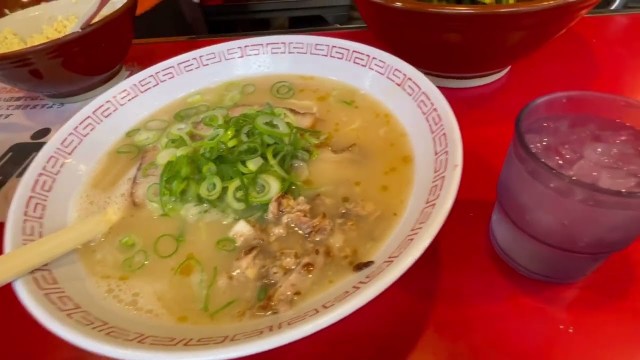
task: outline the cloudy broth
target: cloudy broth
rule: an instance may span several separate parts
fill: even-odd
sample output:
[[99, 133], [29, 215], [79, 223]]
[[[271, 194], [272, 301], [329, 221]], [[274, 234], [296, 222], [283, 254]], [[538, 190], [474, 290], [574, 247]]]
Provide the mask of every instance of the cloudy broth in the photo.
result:
[[[373, 265], [370, 261], [403, 215], [413, 184], [413, 156], [408, 137], [403, 127], [383, 105], [367, 94], [336, 80], [296, 75], [280, 75], [247, 78], [196, 92], [167, 105], [139, 124], [104, 156], [78, 202], [78, 213], [90, 213], [116, 203], [125, 207], [125, 216], [98, 240], [78, 250], [86, 270], [96, 279], [97, 288], [107, 302], [135, 313], [174, 322], [198, 324], [230, 322], [284, 312], [356, 272]], [[144, 157], [153, 153], [158, 164], [163, 155], [181, 156], [169, 151], [159, 151], [160, 155], [130, 146], [131, 140], [144, 137], [133, 133], [147, 124], [168, 129], [179, 122], [195, 124], [193, 118], [175, 120], [177, 112], [206, 103], [209, 109], [226, 108], [230, 114], [255, 114], [256, 109], [285, 108], [298, 126], [325, 136], [295, 179], [300, 180], [288, 196], [280, 196], [258, 206], [255, 214], [233, 216], [215, 211], [202, 215], [202, 211], [184, 211], [168, 215], [156, 205], [153, 186], [137, 180], [138, 172], [146, 170]], [[130, 189], [137, 184], [148, 186], [137, 193]], [[151, 200], [134, 205], [136, 196]], [[243, 234], [238, 222], [251, 226]], [[274, 93], [275, 83], [288, 85]], [[243, 168], [243, 176], [250, 176], [251, 169]], [[193, 138], [211, 137], [209, 128], [207, 134]], [[223, 165], [216, 164], [219, 175]], [[231, 140], [227, 146], [238, 146]], [[226, 115], [227, 122], [234, 116]]]

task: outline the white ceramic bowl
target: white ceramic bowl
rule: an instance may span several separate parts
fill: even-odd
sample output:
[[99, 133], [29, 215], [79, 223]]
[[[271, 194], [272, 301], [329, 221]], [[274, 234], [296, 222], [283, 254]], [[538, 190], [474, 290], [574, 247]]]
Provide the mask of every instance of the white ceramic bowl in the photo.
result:
[[200, 49], [168, 60], [133, 76], [95, 99], [59, 130], [34, 160], [18, 187], [5, 227], [5, 253], [68, 224], [74, 211], [72, 201], [101, 155], [134, 124], [176, 98], [203, 87], [241, 77], [266, 74], [293, 73], [335, 78], [367, 91], [391, 109], [407, 130], [415, 156], [414, 186], [405, 216], [375, 258], [375, 265], [287, 312], [260, 320], [225, 326], [166, 325], [114, 310], [95, 292], [76, 254], [72, 253], [14, 282], [14, 288], [21, 302], [42, 325], [64, 339], [86, 350], [117, 358], [142, 359], [204, 359], [238, 357], [270, 349], [306, 336], [341, 319], [365, 304], [389, 286], [414, 263], [432, 241], [448, 214], [457, 193], [462, 169], [462, 143], [455, 116], [439, 90], [420, 72], [392, 55], [358, 43], [322, 37], [294, 35], [261, 37], [230, 42]]

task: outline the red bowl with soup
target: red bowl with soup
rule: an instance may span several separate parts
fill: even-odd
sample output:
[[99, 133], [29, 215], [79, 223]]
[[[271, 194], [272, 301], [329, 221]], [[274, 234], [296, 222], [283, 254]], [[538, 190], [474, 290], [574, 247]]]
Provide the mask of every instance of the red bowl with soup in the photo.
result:
[[[122, 72], [124, 60], [132, 43], [133, 35], [133, 22], [135, 15], [137, 0], [111, 0], [99, 18], [83, 30], [74, 32], [43, 43], [0, 53], [0, 82], [22, 90], [55, 99], [65, 99], [81, 97], [109, 83]], [[74, 0], [69, 0], [65, 6], [62, 0], [51, 2], [37, 0], [18, 3], [14, 0], [0, 1], [0, 11], [5, 14], [12, 13], [12, 20], [6, 17], [0, 21], [0, 31], [23, 26], [33, 19], [43, 19], [38, 13], [44, 12], [56, 17], [60, 2], [71, 15], [78, 16], [73, 10]], [[36, 31], [41, 31], [41, 24], [35, 24], [31, 26]]]
[[383, 41], [391, 52], [407, 61], [427, 74], [439, 85], [458, 86], [478, 85], [489, 82], [504, 74], [514, 62], [532, 52], [565, 30], [598, 4], [600, 0], [533, 0], [501, 5], [478, 5], [440, 4], [410, 0], [355, 0], [364, 21], [379, 40]]

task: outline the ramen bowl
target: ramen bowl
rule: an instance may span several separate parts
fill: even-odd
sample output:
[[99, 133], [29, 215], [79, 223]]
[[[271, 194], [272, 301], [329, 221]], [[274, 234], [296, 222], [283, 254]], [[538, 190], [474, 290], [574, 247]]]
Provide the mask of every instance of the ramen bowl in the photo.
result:
[[258, 319], [223, 325], [190, 325], [157, 321], [130, 313], [110, 305], [96, 289], [76, 253], [71, 253], [37, 270], [14, 282], [14, 289], [23, 305], [42, 326], [69, 342], [89, 351], [116, 358], [139, 359], [208, 359], [238, 357], [280, 346], [311, 334], [330, 325], [361, 307], [388, 287], [406, 271], [431, 243], [448, 215], [459, 186], [462, 162], [461, 138], [454, 113], [440, 92], [422, 73], [396, 57], [374, 48], [348, 41], [312, 36], [293, 35], [261, 37], [229, 42], [204, 48], [172, 58], [139, 73], [116, 85], [92, 101], [65, 124], [38, 154], [22, 179], [14, 197], [5, 226], [5, 253], [71, 223], [74, 211], [73, 202], [102, 155], [116, 143], [135, 124], [177, 98], [202, 88], [249, 76], [290, 74], [337, 79], [371, 95], [389, 109], [405, 129], [414, 157], [413, 183], [405, 212], [387, 239], [375, 253], [373, 265], [348, 277], [285, 312]]
[[390, 52], [405, 60], [425, 73], [439, 86], [452, 87], [468, 87], [481, 85], [494, 81], [504, 75], [513, 63], [531, 53], [564, 31], [600, 2], [597, 0], [529, 0], [507, 5], [481, 5], [437, 4], [412, 0], [356, 0], [357, 6], [369, 29], [383, 42]]
[[[111, 0], [99, 15], [99, 19], [83, 29], [40, 44], [11, 51], [0, 53], [0, 82], [25, 91], [58, 100], [79, 101], [96, 95], [97, 89], [106, 86], [122, 73], [124, 60], [133, 40], [133, 22], [135, 15], [137, 0]], [[71, 15], [77, 16], [89, 4], [88, 0], [59, 0], [51, 2], [31, 1], [19, 2], [9, 0], [0, 2], [0, 11], [12, 13], [0, 19], [0, 30], [7, 28], [12, 29], [18, 33], [41, 33], [43, 22]]]

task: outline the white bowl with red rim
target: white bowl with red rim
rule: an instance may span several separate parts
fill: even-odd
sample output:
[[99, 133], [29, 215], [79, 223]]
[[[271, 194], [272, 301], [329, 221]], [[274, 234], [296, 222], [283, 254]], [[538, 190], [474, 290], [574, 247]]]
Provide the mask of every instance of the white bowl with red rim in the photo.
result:
[[259, 320], [223, 326], [196, 326], [160, 323], [110, 308], [90, 290], [90, 280], [75, 253], [71, 253], [15, 281], [13, 286], [21, 302], [40, 324], [67, 341], [89, 351], [116, 358], [139, 359], [208, 359], [237, 357], [270, 349], [309, 335], [335, 322], [361, 307], [388, 287], [406, 271], [430, 244], [446, 219], [457, 193], [462, 169], [462, 142], [455, 115], [439, 90], [420, 72], [403, 61], [378, 49], [348, 41], [307, 35], [289, 35], [251, 38], [207, 47], [175, 57], [143, 71], [115, 86], [90, 103], [65, 124], [39, 153], [22, 179], [14, 197], [5, 226], [4, 251], [9, 251], [63, 227], [73, 219], [73, 200], [102, 155], [132, 126], [176, 98], [199, 89], [237, 78], [270, 74], [298, 74], [334, 78], [366, 91], [388, 107], [407, 130], [415, 158], [414, 185], [405, 215], [374, 258], [375, 265], [284, 313]]

